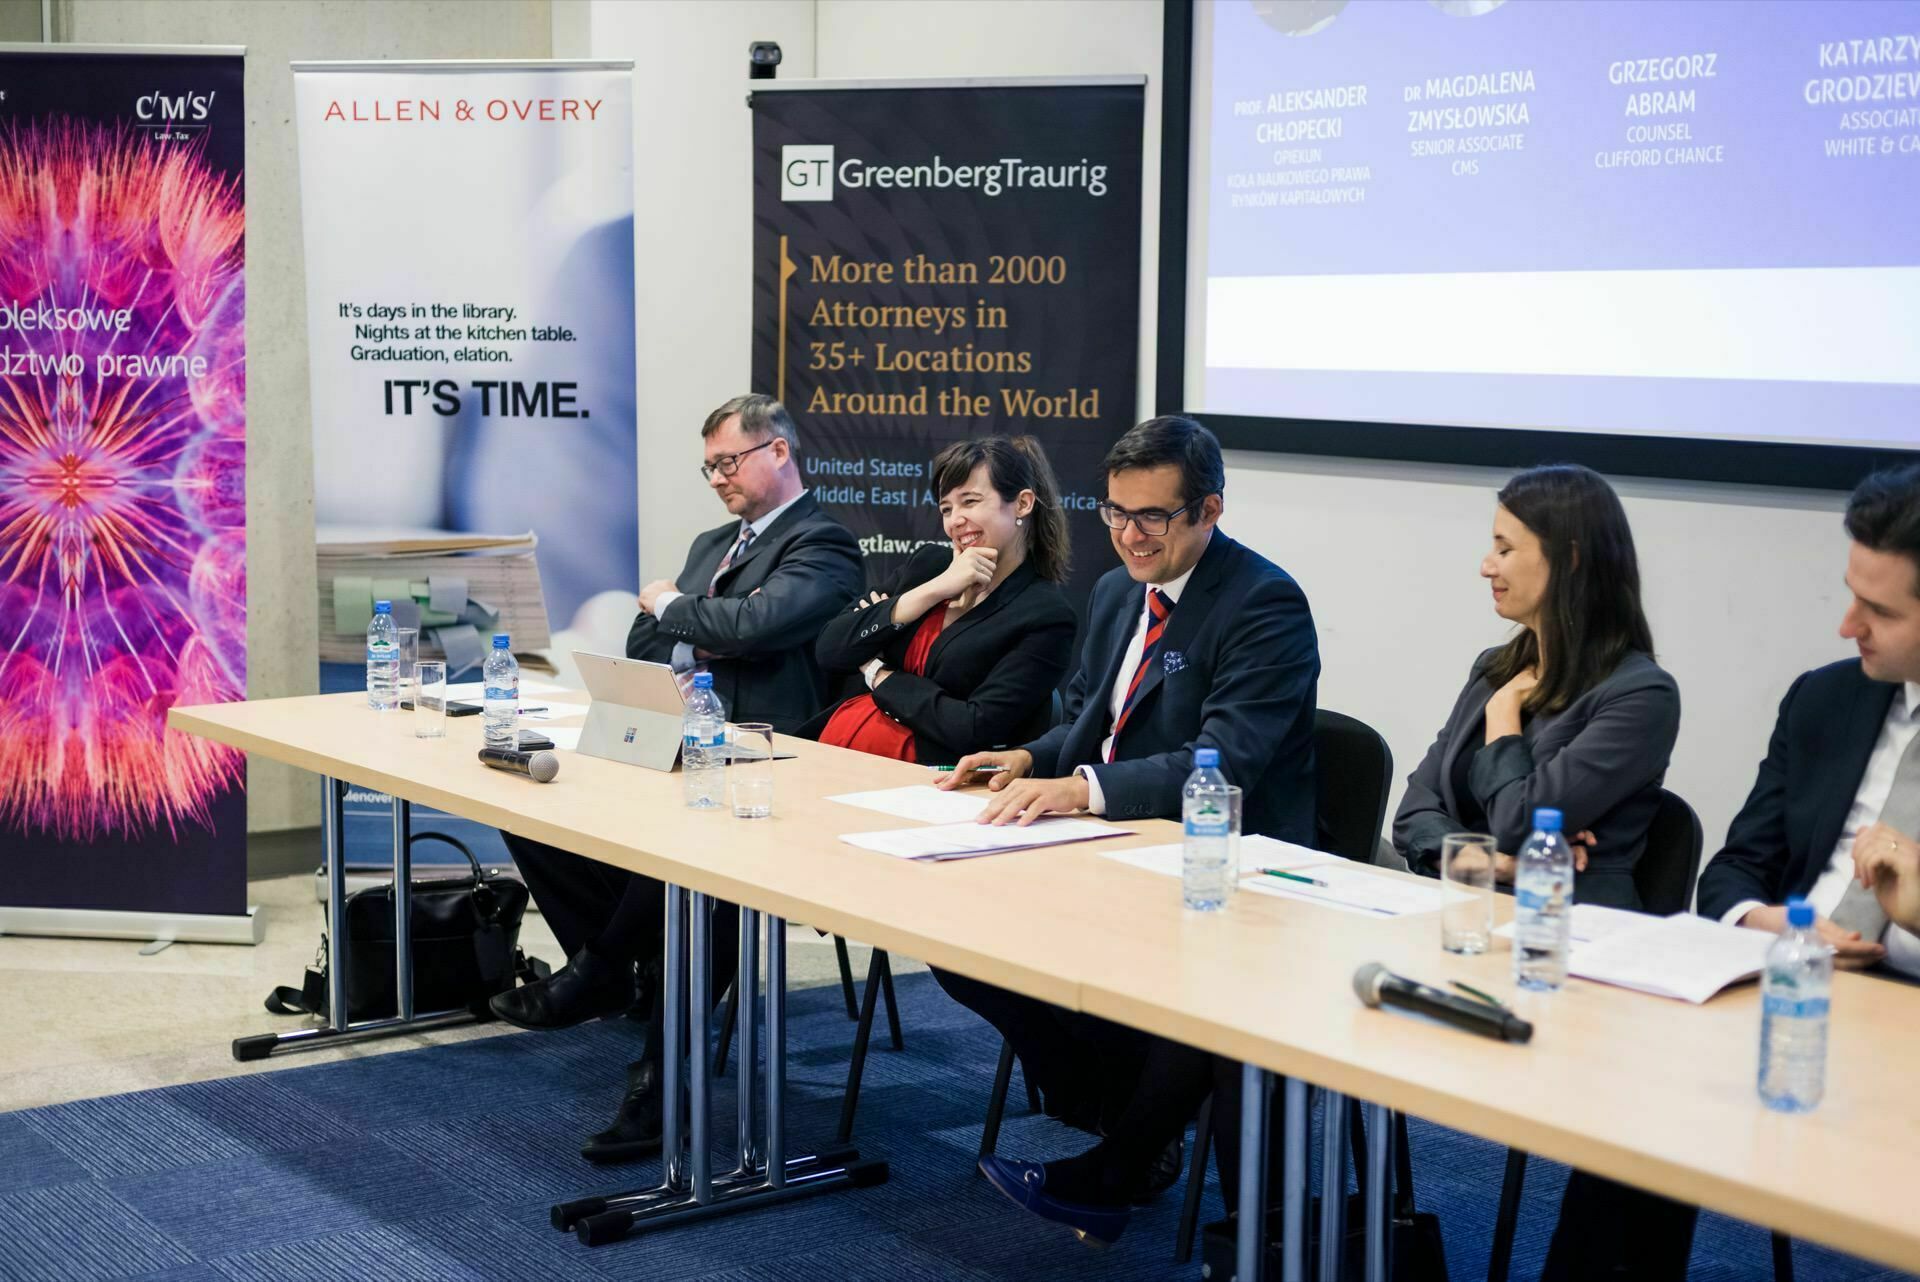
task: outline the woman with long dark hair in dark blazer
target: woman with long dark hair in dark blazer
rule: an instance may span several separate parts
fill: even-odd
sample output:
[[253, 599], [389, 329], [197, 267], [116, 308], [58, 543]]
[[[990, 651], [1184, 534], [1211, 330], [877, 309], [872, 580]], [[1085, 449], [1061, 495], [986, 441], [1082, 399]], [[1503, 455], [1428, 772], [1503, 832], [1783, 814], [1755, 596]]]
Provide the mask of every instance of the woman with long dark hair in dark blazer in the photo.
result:
[[[1608, 482], [1584, 466], [1556, 465], [1517, 474], [1499, 493], [1491, 548], [1479, 570], [1490, 585], [1496, 614], [1521, 626], [1510, 642], [1478, 657], [1445, 725], [1411, 778], [1393, 825], [1394, 846], [1415, 870], [1436, 875], [1441, 840], [1449, 832], [1485, 832], [1495, 837], [1501, 881], [1512, 881], [1512, 854], [1525, 842], [1535, 806], [1558, 808], [1576, 841], [1575, 901], [1638, 910], [1633, 870], [1643, 855], [1680, 720], [1677, 684], [1654, 661], [1652, 635], [1642, 608], [1636, 553], [1625, 512]], [[1542, 1282], [1618, 1276], [1655, 1280], [1684, 1278], [1696, 1209], [1576, 1171], [1568, 1181]]]
[[1069, 572], [1069, 540], [1057, 483], [1039, 443], [1031, 437], [993, 436], [954, 443], [935, 456], [931, 479], [949, 544], [921, 547], [885, 586], [827, 625], [816, 643], [816, 659], [827, 672], [862, 673], [868, 687], [810, 724], [822, 742], [927, 765], [951, 764], [966, 754], [1035, 738], [1048, 728], [1051, 695], [1072, 660], [1076, 618], [1060, 586]]
[[[1517, 851], [1531, 830], [1533, 809], [1542, 805], [1562, 810], [1566, 832], [1578, 834], [1575, 900], [1623, 908], [1641, 908], [1632, 873], [1643, 853], [1680, 721], [1677, 684], [1654, 661], [1652, 636], [1641, 605], [1637, 557], [1624, 510], [1605, 479], [1583, 466], [1559, 465], [1533, 469], [1515, 476], [1498, 495], [1492, 546], [1479, 571], [1491, 586], [1494, 611], [1521, 628], [1507, 644], [1479, 655], [1441, 733], [1411, 776], [1393, 826], [1394, 847], [1414, 869], [1436, 875], [1442, 837], [1460, 831], [1489, 832], [1505, 856]], [[1501, 858], [1500, 880], [1511, 881], [1511, 859]]]

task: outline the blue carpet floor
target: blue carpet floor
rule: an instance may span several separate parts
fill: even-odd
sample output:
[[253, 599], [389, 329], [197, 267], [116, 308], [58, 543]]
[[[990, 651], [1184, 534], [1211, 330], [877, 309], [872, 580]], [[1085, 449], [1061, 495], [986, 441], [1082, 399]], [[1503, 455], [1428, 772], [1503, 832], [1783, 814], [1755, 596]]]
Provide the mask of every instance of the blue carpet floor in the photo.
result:
[[[553, 1201], [657, 1182], [657, 1161], [609, 1171], [579, 1159], [578, 1141], [610, 1120], [622, 1064], [637, 1050], [639, 1027], [615, 1020], [555, 1034], [515, 1036], [118, 1096], [0, 1116], [0, 1278], [39, 1281], [139, 1278], [183, 1282], [219, 1279], [758, 1279], [1198, 1279], [1200, 1266], [1172, 1263], [1178, 1189], [1139, 1215], [1114, 1249], [1097, 1253], [1004, 1202], [972, 1170], [999, 1042], [919, 974], [898, 982], [907, 1049], [870, 1056], [857, 1136], [864, 1154], [890, 1160], [891, 1182], [589, 1249], [547, 1225]], [[1455, 1282], [1484, 1278], [1504, 1150], [1416, 1120], [1412, 1127], [1419, 1207], [1440, 1214]], [[834, 987], [795, 993], [790, 1002], [790, 1151], [804, 1151], [832, 1135], [853, 1029]], [[1702, 1218], [1690, 1275], [1700, 1282], [1771, 1277], [1767, 1233], [1711, 1214]], [[1530, 1168], [1513, 1278], [1537, 1276], [1566, 1172], [1538, 1160]], [[1085, 1138], [1026, 1112], [1017, 1080], [999, 1151], [1047, 1159], [1084, 1147]], [[1901, 1275], [1803, 1243], [1795, 1248], [1799, 1282], [1895, 1282]], [[732, 1133], [732, 1074], [720, 1082], [716, 1130]], [[1209, 1178], [1205, 1220], [1221, 1216], [1217, 1189]]]

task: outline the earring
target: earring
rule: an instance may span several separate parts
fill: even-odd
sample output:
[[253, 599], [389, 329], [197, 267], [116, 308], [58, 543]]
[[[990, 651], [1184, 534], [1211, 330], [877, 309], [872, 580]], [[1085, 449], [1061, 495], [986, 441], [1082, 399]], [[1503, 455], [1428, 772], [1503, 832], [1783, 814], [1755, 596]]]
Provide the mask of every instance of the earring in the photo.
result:
[[1024, 518], [1018, 517], [1016, 519], [1016, 526], [1018, 527], [1023, 526], [1024, 522]]

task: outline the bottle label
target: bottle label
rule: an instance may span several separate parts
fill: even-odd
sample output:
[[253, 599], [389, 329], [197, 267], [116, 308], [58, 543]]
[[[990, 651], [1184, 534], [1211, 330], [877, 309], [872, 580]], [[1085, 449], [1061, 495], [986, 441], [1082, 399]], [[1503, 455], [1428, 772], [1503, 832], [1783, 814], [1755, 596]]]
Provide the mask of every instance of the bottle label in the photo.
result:
[[369, 643], [367, 650], [367, 658], [369, 662], [383, 662], [393, 660], [396, 656], [395, 652], [398, 647], [387, 643]]
[[1544, 911], [1549, 902], [1549, 897], [1540, 890], [1530, 886], [1516, 887], [1515, 896], [1516, 905], [1520, 910], [1536, 912]]
[[1763, 1006], [1766, 1016], [1799, 1019], [1826, 1019], [1829, 1012], [1829, 999], [1825, 997], [1798, 997], [1791, 993], [1769, 992], [1764, 996]]
[[484, 691], [484, 699], [488, 701], [517, 701], [517, 690], [493, 686], [487, 686]]

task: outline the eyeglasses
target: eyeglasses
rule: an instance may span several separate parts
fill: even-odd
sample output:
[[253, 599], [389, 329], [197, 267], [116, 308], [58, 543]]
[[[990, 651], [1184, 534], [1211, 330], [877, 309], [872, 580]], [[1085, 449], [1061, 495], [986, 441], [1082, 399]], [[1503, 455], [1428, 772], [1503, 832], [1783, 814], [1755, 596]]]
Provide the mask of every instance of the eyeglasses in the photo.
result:
[[736, 474], [742, 460], [748, 455], [771, 446], [780, 437], [773, 437], [759, 445], [737, 454], [719, 456], [710, 464], [703, 464], [700, 469], [703, 479], [710, 481], [716, 471], [724, 477], [731, 477]]
[[1101, 501], [1095, 507], [1103, 523], [1113, 530], [1123, 531], [1128, 523], [1132, 522], [1142, 534], [1151, 537], [1164, 536], [1168, 531], [1172, 519], [1188, 511], [1192, 506], [1191, 502], [1172, 512], [1152, 510], [1140, 512], [1130, 512], [1109, 502]]

